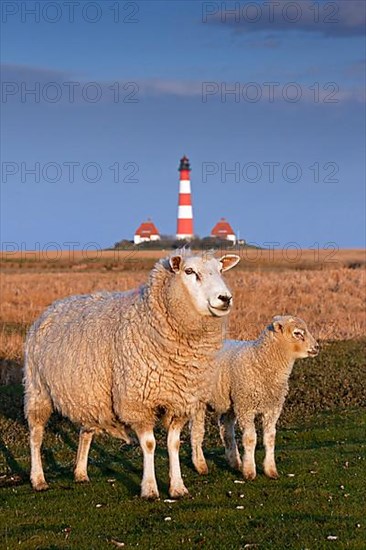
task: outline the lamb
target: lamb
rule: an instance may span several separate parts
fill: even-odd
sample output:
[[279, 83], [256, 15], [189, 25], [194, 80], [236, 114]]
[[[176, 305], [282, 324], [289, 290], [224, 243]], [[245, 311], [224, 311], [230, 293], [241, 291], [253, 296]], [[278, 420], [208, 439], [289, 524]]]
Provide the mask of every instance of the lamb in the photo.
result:
[[129, 441], [127, 430], [131, 429], [136, 433], [143, 452], [143, 476], [141, 486], [141, 497], [157, 499], [159, 495], [155, 476], [154, 463], [155, 440], [153, 430], [158, 417], [162, 416], [168, 431], [167, 438], [169, 459], [170, 495], [174, 498], [188, 493], [181, 476], [179, 457], [180, 433], [185, 423], [206, 400], [206, 379], [215, 353], [222, 346], [225, 318], [232, 308], [232, 296], [221, 275], [238, 263], [239, 257], [230, 253], [217, 261], [210, 252], [199, 256], [184, 250], [158, 262], [152, 270], [147, 283], [138, 289], [126, 292], [106, 292], [68, 297], [52, 304], [31, 327], [26, 341], [24, 377], [25, 393], [25, 412], [30, 432], [31, 466], [31, 484], [37, 492], [48, 488], [42, 467], [41, 448], [45, 425], [54, 408], [81, 427], [74, 476], [77, 482], [89, 481], [87, 470], [88, 453], [94, 434], [101, 432]]
[[[265, 449], [264, 472], [270, 478], [278, 478], [274, 454], [275, 446], [276, 424], [281, 413], [288, 390], [288, 381], [295, 360], [318, 355], [319, 346], [302, 319], [290, 316], [275, 316], [271, 324], [264, 330], [256, 341], [237, 341], [227, 340], [215, 358], [215, 370], [208, 403], [212, 406], [219, 415], [220, 434], [225, 450], [226, 457], [231, 467], [242, 470], [244, 477], [249, 480], [256, 478], [255, 451], [257, 437], [254, 422], [256, 415], [262, 415], [263, 431], [263, 440]], [[191, 422], [192, 459], [197, 471], [202, 474], [207, 473], [207, 466], [202, 450], [204, 431], [205, 408], [200, 408]], [[242, 439], [244, 450], [244, 457], [242, 464], [235, 439], [235, 426], [236, 418], [243, 433]]]

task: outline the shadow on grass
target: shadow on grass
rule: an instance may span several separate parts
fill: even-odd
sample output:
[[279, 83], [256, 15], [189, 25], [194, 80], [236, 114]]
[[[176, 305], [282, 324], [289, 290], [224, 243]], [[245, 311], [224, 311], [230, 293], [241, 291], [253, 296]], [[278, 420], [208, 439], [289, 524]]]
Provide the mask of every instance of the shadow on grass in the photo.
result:
[[[114, 478], [126, 488], [130, 496], [137, 496], [140, 492], [140, 481], [142, 477], [142, 454], [138, 443], [130, 445], [121, 442], [117, 451], [111, 446], [118, 440], [106, 435], [93, 437], [88, 463], [88, 470], [92, 483], [94, 475], [92, 470], [98, 470], [100, 474], [106, 478]], [[46, 429], [59, 438], [62, 444], [73, 453], [73, 464], [57, 461], [57, 455], [50, 446], [43, 447], [44, 464], [47, 469], [47, 477], [54, 482], [59, 481], [59, 474], [66, 483], [74, 483], [73, 471], [78, 445], [78, 434], [74, 425], [68, 420], [56, 413], [52, 416]], [[166, 442], [166, 435], [162, 436], [160, 426], [157, 430], [157, 446], [155, 452], [155, 460], [158, 472], [157, 479], [159, 489], [167, 495], [169, 486], [166, 480], [168, 469]], [[165, 463], [161, 470], [165, 479], [160, 479], [158, 463]]]
[[23, 467], [19, 463], [13, 454], [4, 442], [2, 437], [0, 437], [0, 453], [2, 453], [5, 459], [7, 466], [11, 473], [1, 475], [0, 480], [0, 487], [20, 485], [24, 483], [27, 478], [27, 474]]
[[21, 384], [7, 386], [0, 386], [0, 452], [3, 456], [7, 471], [1, 472], [0, 483], [0, 487], [8, 486], [21, 485], [27, 478], [27, 473], [18, 460], [11, 446], [7, 442], [6, 433], [10, 431], [10, 440], [17, 442], [24, 436], [25, 422], [23, 412], [23, 389]]
[[[9, 439], [14, 440], [20, 434], [23, 439], [28, 430], [23, 412], [23, 388], [20, 384], [10, 386], [1, 386], [0, 391], [0, 431], [2, 435], [0, 439], [0, 452], [3, 456], [7, 471], [3, 473], [0, 479], [0, 486], [19, 485], [29, 483], [29, 474], [19, 461], [11, 450], [11, 446], [6, 443], [6, 433], [10, 434]], [[137, 467], [126, 455], [131, 452], [131, 446], [124, 446], [117, 454], [110, 450], [110, 443], [107, 438], [101, 442], [97, 438], [92, 442], [91, 454], [93, 458], [89, 462], [92, 467], [99, 470], [102, 475], [115, 477], [127, 488], [130, 494], [134, 495], [139, 492], [139, 484], [132, 480], [132, 475], [142, 475], [141, 468]], [[73, 465], [62, 463], [58, 458], [58, 452], [47, 443], [47, 432], [52, 434], [60, 441], [56, 444], [69, 450], [76, 456], [77, 448], [77, 431], [74, 425], [56, 413], [51, 416], [46, 428], [46, 435], [43, 447], [43, 464], [47, 472], [47, 477], [53, 481], [58, 480], [60, 474], [68, 482], [73, 482]], [[117, 468], [112, 467], [111, 463], [119, 463]]]
[[[141, 469], [135, 465], [134, 461], [128, 458], [127, 454], [133, 452], [133, 446], [127, 445], [123, 445], [117, 452], [110, 448], [113, 438], [101, 436], [97, 436], [93, 438], [88, 463], [89, 467], [88, 469], [91, 480], [93, 482], [93, 473], [89, 472], [96, 469], [102, 476], [115, 478], [119, 482], [126, 488], [131, 497], [139, 493], [139, 485], [132, 477], [138, 474], [142, 475]], [[73, 473], [78, 444], [77, 440], [78, 434], [76, 428], [72, 423], [58, 415], [53, 415], [46, 429], [55, 435], [60, 441], [61, 445], [69, 449], [73, 455], [72, 463], [59, 460], [58, 455], [50, 446], [43, 447], [44, 465], [47, 470], [47, 478], [54, 482], [64, 482], [74, 484], [74, 477]]]

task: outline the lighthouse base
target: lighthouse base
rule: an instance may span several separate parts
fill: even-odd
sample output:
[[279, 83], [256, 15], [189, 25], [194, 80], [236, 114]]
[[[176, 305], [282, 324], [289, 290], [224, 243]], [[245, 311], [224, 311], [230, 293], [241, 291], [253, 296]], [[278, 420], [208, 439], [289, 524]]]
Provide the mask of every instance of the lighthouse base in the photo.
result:
[[192, 240], [194, 237], [194, 235], [190, 234], [177, 234], [176, 237], [176, 239], [181, 240]]

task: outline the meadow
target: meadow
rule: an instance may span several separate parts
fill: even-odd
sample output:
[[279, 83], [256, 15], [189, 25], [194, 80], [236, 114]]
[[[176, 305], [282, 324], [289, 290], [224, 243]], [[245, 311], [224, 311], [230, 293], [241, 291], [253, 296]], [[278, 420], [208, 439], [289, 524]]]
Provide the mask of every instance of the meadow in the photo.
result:
[[[156, 503], [142, 502], [138, 497], [143, 460], [138, 446], [121, 446], [119, 442], [106, 436], [97, 438], [92, 448], [90, 466], [91, 485], [75, 485], [71, 479], [78, 432], [69, 422], [54, 415], [49, 424], [44, 444], [44, 465], [51, 489], [43, 494], [33, 494], [28, 482], [29, 464], [28, 437], [22, 409], [21, 367], [23, 359], [23, 341], [27, 328], [49, 303], [66, 295], [102, 290], [125, 290], [145, 281], [149, 270], [162, 252], [114, 252], [92, 253], [5, 254], [1, 255], [0, 380], [8, 385], [0, 386], [0, 548], [53, 549], [63, 548], [82, 549], [131, 547], [165, 549], [178, 547], [224, 549], [340, 548], [366, 549], [365, 495], [366, 374], [365, 251], [306, 251], [295, 260], [283, 251], [246, 251], [239, 267], [226, 275], [236, 304], [227, 329], [231, 338], [254, 338], [274, 314], [289, 313], [303, 317], [321, 344], [320, 356], [296, 363], [290, 382], [290, 392], [279, 426], [277, 456], [280, 480], [266, 480], [260, 467], [257, 480], [245, 483], [239, 473], [230, 469], [225, 462], [213, 415], [209, 417], [205, 447], [210, 471], [208, 476], [197, 476], [191, 465], [187, 429], [183, 432], [182, 469], [192, 497], [171, 503], [167, 493], [168, 469], [164, 429], [158, 427], [157, 475], [162, 498]], [[264, 457], [259, 444], [257, 464]]]
[[[249, 249], [239, 252], [241, 261], [237, 268], [226, 276], [234, 295], [235, 308], [230, 317], [228, 329], [229, 337], [246, 339], [255, 338], [264, 325], [276, 314], [289, 313], [303, 317], [319, 340], [345, 340], [366, 335], [365, 297], [366, 279], [366, 252], [362, 250], [351, 251], [305, 250], [298, 252], [280, 251], [257, 250]], [[102, 290], [125, 290], [143, 283], [156, 260], [165, 255], [165, 251], [115, 251], [37, 252], [2, 254], [0, 258], [1, 277], [0, 282], [1, 307], [0, 312], [0, 380], [19, 381], [23, 355], [23, 342], [28, 327], [50, 303], [65, 296]]]

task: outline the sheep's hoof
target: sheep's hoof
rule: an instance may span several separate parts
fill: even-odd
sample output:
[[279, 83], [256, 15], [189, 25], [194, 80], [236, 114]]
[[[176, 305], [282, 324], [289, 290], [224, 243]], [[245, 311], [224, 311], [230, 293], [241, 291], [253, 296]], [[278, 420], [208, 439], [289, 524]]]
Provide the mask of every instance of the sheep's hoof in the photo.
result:
[[155, 483], [151, 482], [152, 483], [148, 482], [144, 484], [143, 484], [141, 488], [141, 498], [148, 500], [154, 500], [159, 499], [159, 493]]
[[74, 479], [76, 483], [89, 483], [90, 481], [90, 480], [87, 474], [79, 474], [75, 473], [74, 475]]
[[206, 463], [201, 463], [199, 464], [195, 464], [195, 468], [198, 474], [203, 475], [207, 475], [208, 473], [208, 467]]
[[34, 490], [38, 492], [45, 491], [49, 489], [49, 485], [45, 482], [47, 481], [42, 481], [38, 482], [32, 482], [32, 487]]
[[242, 462], [239, 454], [237, 450], [233, 450], [225, 449], [225, 456], [228, 463], [231, 468], [241, 471], [242, 469]]
[[240, 459], [234, 458], [228, 458], [228, 462], [230, 466], [232, 469], [241, 471], [242, 469], [242, 464]]
[[152, 493], [146, 494], [141, 492], [141, 498], [148, 501], [152, 501], [159, 500], [159, 493]]
[[278, 470], [273, 469], [265, 471], [265, 474], [268, 478], [273, 479], [278, 479], [279, 477], [279, 475], [277, 471]]
[[169, 490], [169, 494], [171, 498], [181, 498], [187, 496], [189, 496], [189, 492], [187, 488], [182, 484], [180, 484], [176, 486], [171, 486]]
[[256, 472], [254, 471], [244, 471], [244, 478], [249, 481], [250, 480], [254, 480], [256, 477]]

